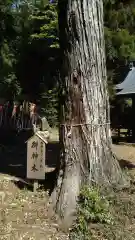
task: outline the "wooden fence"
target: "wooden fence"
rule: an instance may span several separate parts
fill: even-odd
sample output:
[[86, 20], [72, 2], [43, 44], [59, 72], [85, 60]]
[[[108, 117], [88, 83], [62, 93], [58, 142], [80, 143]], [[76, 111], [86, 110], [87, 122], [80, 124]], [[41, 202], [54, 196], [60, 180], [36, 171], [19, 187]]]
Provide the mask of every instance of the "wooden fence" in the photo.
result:
[[10, 128], [20, 130], [25, 129], [29, 129], [33, 128], [33, 124], [38, 125], [40, 125], [41, 121], [41, 119], [38, 113], [37, 114], [37, 109], [36, 104], [29, 102], [24, 101], [22, 104], [14, 102], [13, 104], [7, 102], [3, 104], [0, 104], [0, 128]]

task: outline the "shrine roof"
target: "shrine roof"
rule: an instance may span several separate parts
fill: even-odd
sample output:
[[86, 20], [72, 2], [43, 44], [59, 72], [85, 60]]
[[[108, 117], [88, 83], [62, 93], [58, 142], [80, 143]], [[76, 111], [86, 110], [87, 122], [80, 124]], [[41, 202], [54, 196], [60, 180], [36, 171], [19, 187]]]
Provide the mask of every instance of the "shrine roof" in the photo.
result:
[[121, 90], [115, 95], [122, 95], [135, 94], [135, 67], [131, 67], [133, 68], [131, 69], [122, 83], [116, 85], [116, 90]]

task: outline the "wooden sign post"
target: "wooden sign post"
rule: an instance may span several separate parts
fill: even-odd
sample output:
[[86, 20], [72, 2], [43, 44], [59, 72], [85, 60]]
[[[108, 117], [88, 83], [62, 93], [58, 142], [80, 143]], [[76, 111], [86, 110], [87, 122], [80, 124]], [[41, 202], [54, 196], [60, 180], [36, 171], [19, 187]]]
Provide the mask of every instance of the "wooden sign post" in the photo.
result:
[[45, 132], [37, 131], [34, 136], [31, 137], [27, 142], [27, 178], [29, 179], [33, 179], [34, 181], [34, 191], [36, 191], [38, 187], [38, 180], [44, 180], [45, 178], [45, 156], [46, 152], [47, 136], [47, 132]]

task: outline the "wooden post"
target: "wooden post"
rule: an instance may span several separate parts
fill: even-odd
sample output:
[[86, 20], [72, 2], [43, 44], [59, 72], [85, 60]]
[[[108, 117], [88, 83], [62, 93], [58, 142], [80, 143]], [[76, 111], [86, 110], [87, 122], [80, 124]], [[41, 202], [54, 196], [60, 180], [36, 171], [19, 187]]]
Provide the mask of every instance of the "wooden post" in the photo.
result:
[[35, 130], [35, 134], [30, 138], [28, 139], [27, 144], [27, 178], [33, 180], [33, 191], [36, 192], [39, 186], [38, 181], [40, 180], [44, 180], [45, 178], [45, 157], [46, 147], [47, 139], [46, 141], [47, 135], [43, 132]]
[[38, 181], [39, 180], [34, 180], [33, 188], [33, 192], [36, 193], [38, 189], [39, 186]]

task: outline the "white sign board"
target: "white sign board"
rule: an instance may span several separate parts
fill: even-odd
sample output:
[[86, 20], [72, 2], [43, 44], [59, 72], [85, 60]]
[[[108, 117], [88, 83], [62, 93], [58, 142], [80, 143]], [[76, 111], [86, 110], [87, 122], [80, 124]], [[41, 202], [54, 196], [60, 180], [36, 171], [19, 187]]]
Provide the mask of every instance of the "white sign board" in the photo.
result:
[[30, 179], [35, 179], [40, 180], [45, 179], [45, 156], [46, 146], [45, 142], [38, 137], [39, 136], [34, 135], [33, 137], [28, 140], [27, 145], [27, 178]]

